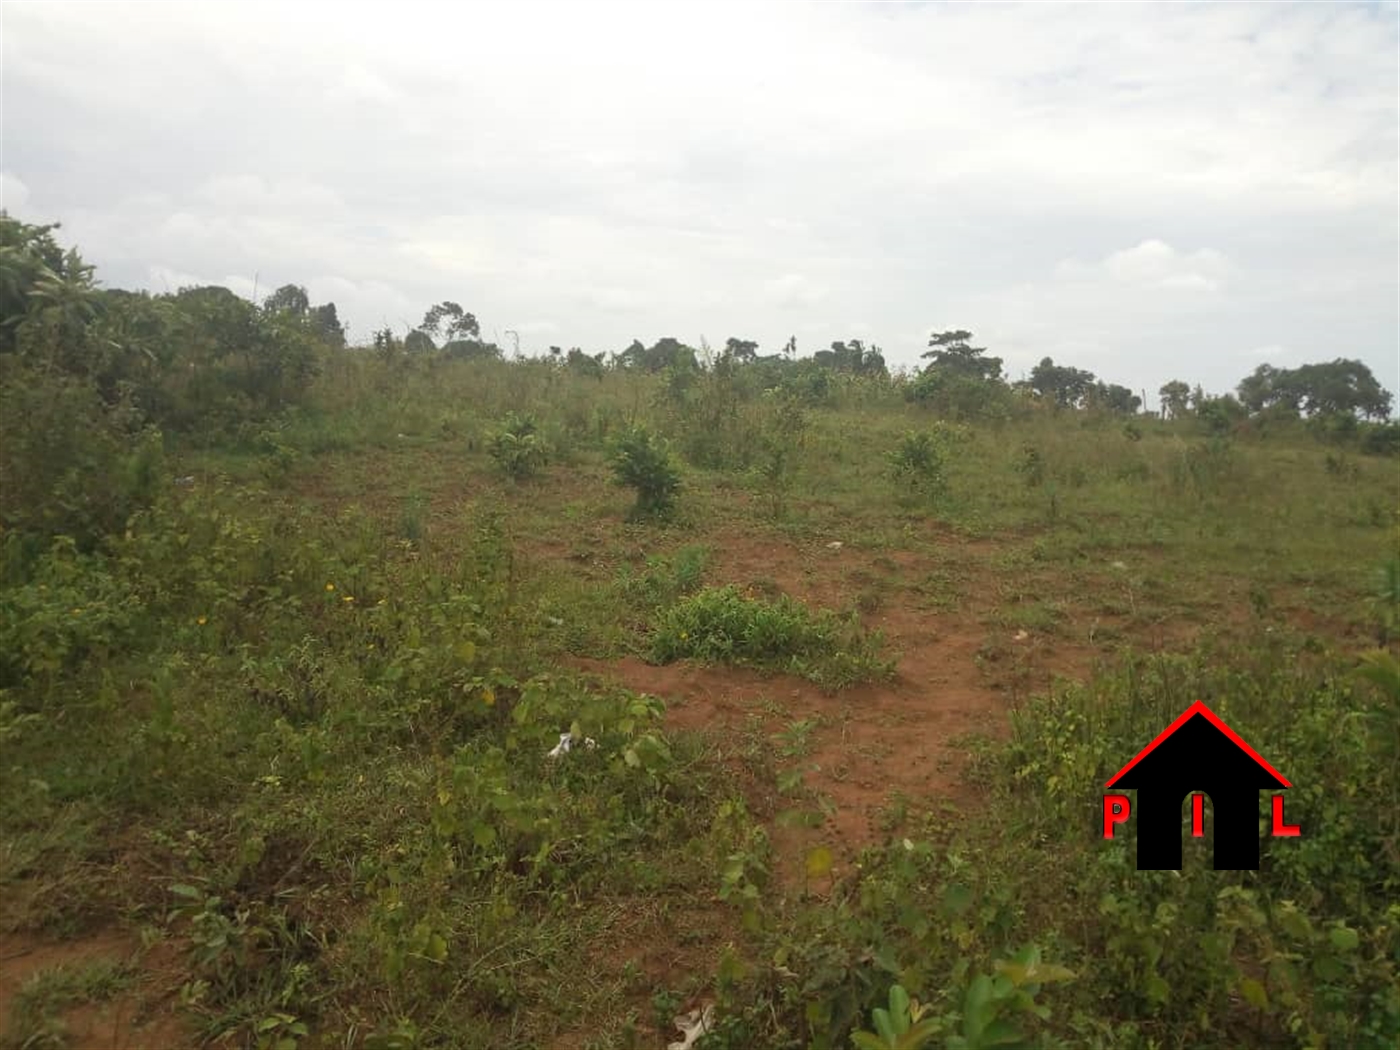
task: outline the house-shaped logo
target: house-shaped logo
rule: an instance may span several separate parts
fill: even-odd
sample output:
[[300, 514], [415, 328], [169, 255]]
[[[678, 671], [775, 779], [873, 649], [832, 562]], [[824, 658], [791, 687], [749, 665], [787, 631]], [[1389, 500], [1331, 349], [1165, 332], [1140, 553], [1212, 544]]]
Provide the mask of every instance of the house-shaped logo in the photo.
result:
[[[1192, 793], [1192, 835], [1204, 836], [1204, 795], [1212, 799], [1214, 869], [1219, 870], [1257, 870], [1259, 866], [1259, 791], [1291, 787], [1290, 783], [1203, 703], [1197, 701], [1110, 779], [1106, 787], [1137, 790], [1137, 869], [1142, 870], [1179, 870], [1182, 865], [1182, 800]], [[1104, 838], [1113, 838], [1113, 827], [1128, 820], [1131, 807], [1126, 794], [1104, 796]], [[1273, 795], [1273, 835], [1298, 836], [1301, 829], [1283, 823], [1283, 796]]]

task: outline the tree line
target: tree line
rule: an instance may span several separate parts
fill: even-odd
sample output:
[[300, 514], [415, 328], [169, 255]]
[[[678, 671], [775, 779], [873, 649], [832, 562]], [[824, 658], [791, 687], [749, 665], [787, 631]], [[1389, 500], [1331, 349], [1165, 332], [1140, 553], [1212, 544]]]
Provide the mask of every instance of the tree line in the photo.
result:
[[[100, 288], [77, 250], [58, 245], [55, 225], [28, 225], [0, 212], [0, 358], [7, 359], [10, 381], [18, 369], [85, 383], [106, 406], [124, 405], [163, 429], [216, 431], [271, 416], [302, 400], [325, 355], [368, 349], [388, 358], [503, 359], [501, 347], [483, 338], [477, 316], [450, 299], [428, 307], [421, 322], [401, 338], [388, 328], [373, 333], [368, 348], [350, 347], [334, 303], [312, 304], [305, 287], [287, 284], [255, 304], [222, 287], [193, 287], [162, 295]], [[840, 376], [900, 386], [906, 398], [946, 415], [969, 420], [1002, 418], [1027, 399], [1060, 410], [1090, 409], [1128, 415], [1143, 411], [1143, 397], [1090, 371], [1042, 358], [1022, 380], [1008, 380], [1002, 359], [975, 345], [971, 331], [954, 329], [931, 333], [921, 368], [911, 375], [892, 376], [882, 348], [855, 338], [837, 341], [807, 357], [799, 356], [795, 335], [777, 353], [763, 354], [757, 341], [731, 336], [717, 352], [704, 343], [698, 349], [668, 335], [648, 345], [639, 340], [612, 354], [551, 346], [546, 361], [600, 379], [611, 370], [656, 374], [695, 371], [742, 374], [758, 389], [781, 387], [819, 398]], [[1362, 361], [1341, 358], [1290, 369], [1262, 364], [1229, 394], [1215, 396], [1177, 379], [1159, 388], [1164, 418], [1201, 417], [1219, 429], [1253, 417], [1387, 419], [1393, 399]]]

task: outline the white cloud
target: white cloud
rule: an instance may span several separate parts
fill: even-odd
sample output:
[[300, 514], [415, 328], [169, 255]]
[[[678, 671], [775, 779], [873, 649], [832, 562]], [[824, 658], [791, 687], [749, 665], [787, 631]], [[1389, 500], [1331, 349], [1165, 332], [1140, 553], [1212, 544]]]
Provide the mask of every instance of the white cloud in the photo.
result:
[[17, 217], [23, 216], [25, 208], [30, 196], [29, 189], [22, 180], [7, 171], [0, 171], [0, 208]]
[[827, 291], [802, 274], [790, 273], [768, 281], [765, 286], [766, 299], [775, 305], [788, 310], [800, 309], [813, 306], [827, 298]]
[[[1222, 390], [1258, 363], [1251, 348], [1286, 344], [1296, 354], [1360, 356], [1397, 387], [1398, 11], [1379, 5], [921, 5], [477, 4], [456, 6], [336, 5], [164, 4], [157, 20], [143, 6], [6, 3], [3, 13], [4, 193], [34, 219], [57, 219], [109, 283], [151, 283], [154, 266], [185, 275], [256, 275], [260, 289], [296, 281], [335, 301], [356, 332], [419, 317], [430, 302], [452, 298], [477, 314], [486, 330], [514, 328], [529, 349], [555, 343], [616, 351], [633, 339], [754, 337], [770, 351], [798, 332], [804, 353], [856, 333], [844, 319], [862, 318], [894, 364], [918, 362], [930, 328], [963, 327], [1018, 367], [1047, 353], [1139, 388], [1180, 374]], [[545, 316], [556, 331], [525, 328]]]
[[1132, 247], [1113, 252], [1098, 263], [1086, 264], [1074, 259], [1064, 260], [1055, 267], [1055, 275], [1061, 279], [1071, 281], [1106, 281], [1140, 288], [1175, 289], [1190, 291], [1215, 292], [1221, 289], [1229, 269], [1228, 260], [1219, 252], [1208, 248], [1182, 253], [1159, 239], [1148, 239]]

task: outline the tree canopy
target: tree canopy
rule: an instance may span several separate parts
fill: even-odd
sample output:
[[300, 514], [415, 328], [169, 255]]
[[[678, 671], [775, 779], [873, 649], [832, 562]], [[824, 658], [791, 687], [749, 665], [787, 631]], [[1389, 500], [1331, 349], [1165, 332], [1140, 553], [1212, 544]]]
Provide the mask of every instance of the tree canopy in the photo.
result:
[[952, 330], [932, 333], [929, 342], [930, 349], [921, 356], [931, 361], [926, 370], [936, 369], [951, 375], [964, 376], [981, 380], [992, 381], [1001, 379], [1003, 362], [1001, 358], [984, 356], [987, 348], [971, 346], [972, 333], [964, 330]]
[[1330, 362], [1306, 364], [1294, 369], [1280, 369], [1264, 363], [1239, 383], [1236, 391], [1241, 404], [1252, 414], [1274, 408], [1308, 415], [1327, 414], [1360, 415], [1377, 419], [1388, 417], [1392, 403], [1392, 395], [1382, 387], [1366, 364], [1358, 360], [1338, 358]]

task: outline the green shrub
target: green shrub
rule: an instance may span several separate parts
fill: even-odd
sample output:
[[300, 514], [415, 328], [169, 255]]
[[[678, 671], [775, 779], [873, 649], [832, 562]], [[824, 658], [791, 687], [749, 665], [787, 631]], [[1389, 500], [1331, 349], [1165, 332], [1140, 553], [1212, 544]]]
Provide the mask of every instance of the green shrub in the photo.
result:
[[1038, 487], [1044, 483], [1045, 477], [1045, 463], [1044, 458], [1038, 447], [1032, 444], [1027, 444], [1022, 447], [1020, 458], [1017, 463], [1017, 470], [1022, 476], [1027, 487]]
[[738, 587], [707, 588], [675, 605], [661, 617], [652, 636], [652, 658], [662, 664], [684, 658], [761, 667], [796, 674], [835, 688], [891, 673], [892, 663], [880, 657], [881, 636], [864, 632], [854, 617], [845, 621], [829, 610], [814, 612], [785, 595], [771, 602], [745, 595]]
[[965, 428], [940, 424], [931, 430], [906, 433], [895, 448], [886, 456], [891, 479], [908, 493], [925, 497], [936, 497], [945, 493], [947, 488], [946, 465], [952, 446], [967, 441], [968, 435]]
[[27, 681], [35, 688], [87, 660], [106, 660], [130, 646], [142, 604], [121, 581], [110, 573], [100, 557], [81, 553], [71, 538], [59, 536], [30, 569], [30, 579], [21, 586], [0, 587], [0, 690]]
[[676, 498], [681, 486], [681, 478], [664, 443], [643, 427], [634, 426], [623, 433], [614, 444], [610, 460], [616, 483], [635, 489], [637, 496], [633, 511], [633, 518], [664, 517], [673, 512]]
[[919, 374], [906, 389], [906, 399], [925, 405], [940, 414], [956, 420], [988, 422], [1006, 420], [1012, 415], [1015, 399], [1010, 387], [1000, 380], [959, 374], [931, 367]]
[[163, 485], [161, 434], [143, 424], [140, 415], [128, 401], [106, 404], [90, 382], [49, 370], [25, 367], [11, 358], [0, 358], [0, 529], [32, 533], [41, 537], [69, 535], [85, 548], [92, 548], [101, 538], [121, 529], [131, 514], [150, 503]]
[[1369, 455], [1384, 456], [1400, 456], [1400, 422], [1383, 423], [1366, 425], [1362, 431], [1360, 445], [1361, 451]]
[[487, 451], [502, 473], [514, 480], [525, 480], [538, 474], [548, 463], [551, 451], [532, 416], [509, 413], [487, 441]]
[[668, 556], [652, 556], [647, 558], [644, 570], [639, 573], [629, 569], [624, 571], [619, 581], [622, 592], [630, 602], [649, 607], [655, 607], [673, 602], [699, 588], [710, 559], [709, 549], [701, 546], [687, 546]]

